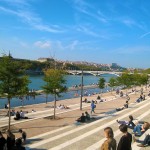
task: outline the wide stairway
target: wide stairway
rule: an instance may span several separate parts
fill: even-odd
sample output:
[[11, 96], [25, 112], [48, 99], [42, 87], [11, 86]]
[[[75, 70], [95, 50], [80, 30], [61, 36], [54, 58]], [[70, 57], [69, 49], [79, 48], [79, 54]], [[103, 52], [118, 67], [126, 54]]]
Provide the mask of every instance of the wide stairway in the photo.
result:
[[[35, 150], [96, 150], [100, 149], [100, 145], [104, 142], [105, 138], [104, 137], [104, 128], [109, 126], [113, 128], [115, 138], [118, 142], [122, 134], [119, 130], [118, 127], [118, 123], [116, 122], [117, 118], [119, 120], [128, 120], [128, 115], [132, 115], [138, 120], [146, 120], [150, 122], [150, 98], [147, 98], [146, 100], [140, 103], [134, 103], [127, 109], [125, 109], [121, 111], [113, 113], [109, 113], [104, 115], [97, 116], [97, 118], [91, 122], [80, 125], [75, 125], [75, 124], [68, 126], [62, 127], [56, 130], [45, 133], [28, 139], [27, 143], [29, 144], [25, 145], [30, 149]], [[132, 143], [133, 147], [132, 150], [137, 150], [136, 146], [134, 146], [138, 144]], [[138, 149], [150, 150], [150, 146], [145, 148], [138, 148]], [[129, 130], [130, 134], [133, 131]]]

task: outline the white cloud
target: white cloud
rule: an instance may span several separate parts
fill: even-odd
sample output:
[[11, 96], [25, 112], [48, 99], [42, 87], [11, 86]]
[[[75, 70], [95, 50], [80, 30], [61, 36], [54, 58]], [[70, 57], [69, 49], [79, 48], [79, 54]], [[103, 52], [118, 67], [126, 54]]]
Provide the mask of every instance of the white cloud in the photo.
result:
[[34, 43], [34, 47], [35, 46], [42, 49], [47, 49], [51, 48], [51, 46], [50, 41], [43, 41], [45, 42], [41, 41], [38, 41]]
[[73, 6], [77, 11], [86, 15], [99, 21], [103, 23], [108, 23], [108, 20], [104, 14], [102, 14], [102, 13], [99, 9], [97, 12], [97, 9], [92, 5], [86, 1], [82, 0], [73, 0], [72, 2]]
[[123, 18], [119, 18], [115, 19], [117, 20], [125, 25], [129, 27], [137, 27], [143, 30], [145, 30], [145, 25], [143, 23], [135, 21], [134, 19], [127, 17], [121, 17]]
[[148, 32], [140, 36], [140, 38], [144, 38], [146, 36], [150, 34], [150, 32]]
[[[39, 15], [35, 13], [28, 8], [20, 7], [23, 5], [17, 5], [16, 9], [15, 10], [13, 9], [9, 9], [5, 7], [0, 6], [0, 11], [16, 16], [22, 19], [20, 20], [26, 23], [32, 27], [33, 28], [37, 30], [49, 32], [54, 33], [64, 32], [63, 31], [58, 25], [48, 25], [44, 24], [42, 20], [39, 16]], [[27, 6], [28, 2], [27, 4], [25, 0], [24, 4], [23, 1], [21, 2], [25, 5], [26, 4]], [[14, 0], [16, 1], [16, 4], [20, 3], [19, 2], [18, 0]], [[5, 1], [8, 2], [9, 2], [9, 0]]]
[[79, 42], [76, 40], [74, 41], [66, 47], [69, 48], [67, 49], [74, 50], [76, 46], [77, 46]]

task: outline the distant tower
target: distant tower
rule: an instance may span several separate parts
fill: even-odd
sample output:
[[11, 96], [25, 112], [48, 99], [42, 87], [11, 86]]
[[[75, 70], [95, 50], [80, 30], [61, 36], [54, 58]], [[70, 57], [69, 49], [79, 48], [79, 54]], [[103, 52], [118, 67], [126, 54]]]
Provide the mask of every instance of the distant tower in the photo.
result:
[[10, 52], [10, 50], [8, 56], [9, 58], [13, 58]]

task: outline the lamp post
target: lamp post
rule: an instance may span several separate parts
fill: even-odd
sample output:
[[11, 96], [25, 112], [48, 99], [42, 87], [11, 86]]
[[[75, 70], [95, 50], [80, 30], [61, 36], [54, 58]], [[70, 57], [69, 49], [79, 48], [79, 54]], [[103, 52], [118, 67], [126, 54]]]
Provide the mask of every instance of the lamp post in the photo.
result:
[[54, 89], [55, 92], [54, 97], [54, 118], [53, 119], [57, 118], [56, 117], [56, 100], [57, 102], [56, 97], [57, 96], [56, 93], [60, 90], [58, 89]]
[[83, 91], [83, 70], [82, 68], [81, 81], [81, 92], [80, 105], [80, 110], [82, 110], [82, 103]]

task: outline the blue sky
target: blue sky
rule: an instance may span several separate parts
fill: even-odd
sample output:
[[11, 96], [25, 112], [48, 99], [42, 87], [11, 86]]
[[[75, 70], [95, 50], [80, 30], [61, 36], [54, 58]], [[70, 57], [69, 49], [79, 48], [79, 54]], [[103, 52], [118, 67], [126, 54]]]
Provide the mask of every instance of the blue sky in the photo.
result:
[[54, 57], [61, 60], [84, 61], [103, 63], [111, 63], [115, 62], [126, 67], [135, 67], [150, 68], [150, 0], [0, 0], [0, 54], [11, 52], [13, 57], [29, 59], [36, 59], [40, 57]]

